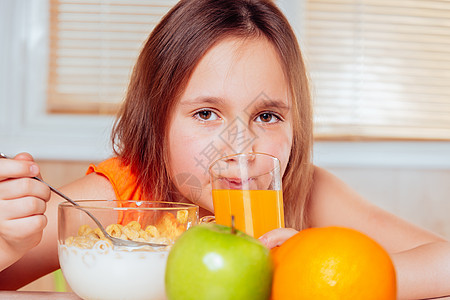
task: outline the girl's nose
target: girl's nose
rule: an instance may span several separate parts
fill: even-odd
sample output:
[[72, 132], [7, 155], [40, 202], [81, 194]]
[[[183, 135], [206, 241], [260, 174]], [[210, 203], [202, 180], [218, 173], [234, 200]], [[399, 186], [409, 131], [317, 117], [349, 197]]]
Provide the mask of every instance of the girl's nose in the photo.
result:
[[232, 154], [254, 152], [255, 143], [258, 138], [248, 125], [239, 118], [237, 118], [221, 133], [220, 137], [224, 145], [224, 152], [229, 155]]
[[224, 162], [229, 164], [232, 163], [246, 164], [246, 165], [255, 161], [256, 157], [256, 155], [252, 153], [254, 152], [252, 151], [248, 152], [240, 152], [240, 153], [244, 153], [248, 155], [244, 155], [241, 156], [237, 155], [233, 155], [238, 153], [234, 153], [230, 155], [225, 157], [223, 160]]

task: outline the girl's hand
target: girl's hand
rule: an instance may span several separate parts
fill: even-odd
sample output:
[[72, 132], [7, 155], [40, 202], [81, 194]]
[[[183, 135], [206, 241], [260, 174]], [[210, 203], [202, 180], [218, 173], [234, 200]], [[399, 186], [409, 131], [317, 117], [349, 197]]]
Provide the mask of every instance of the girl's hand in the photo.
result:
[[21, 258], [27, 251], [39, 244], [43, 234], [43, 230], [47, 223], [47, 219], [44, 213], [46, 209], [46, 204], [50, 198], [50, 190], [46, 185], [32, 178], [39, 175], [39, 168], [30, 155], [26, 153], [18, 154], [14, 159], [0, 159], [0, 270], [2, 270]]
[[261, 236], [259, 239], [264, 245], [270, 249], [280, 245], [298, 232], [294, 229], [290, 228], [279, 228], [268, 232]]

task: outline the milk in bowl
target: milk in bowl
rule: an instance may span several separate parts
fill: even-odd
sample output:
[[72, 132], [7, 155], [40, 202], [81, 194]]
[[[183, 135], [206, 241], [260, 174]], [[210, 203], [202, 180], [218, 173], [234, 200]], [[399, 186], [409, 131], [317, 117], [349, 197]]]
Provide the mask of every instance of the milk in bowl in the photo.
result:
[[78, 203], [98, 218], [111, 236], [129, 240], [142, 241], [167, 245], [163, 247], [153, 247], [149, 246], [135, 247], [114, 246], [95, 225], [84, 212], [69, 204], [61, 203], [58, 210], [59, 243], [58, 248], [60, 265], [64, 276], [73, 291], [83, 299], [150, 299], [155, 300], [166, 299], [164, 287], [165, 266], [171, 246], [179, 235], [198, 222], [198, 207], [194, 205], [177, 203], [140, 201], [79, 201]]

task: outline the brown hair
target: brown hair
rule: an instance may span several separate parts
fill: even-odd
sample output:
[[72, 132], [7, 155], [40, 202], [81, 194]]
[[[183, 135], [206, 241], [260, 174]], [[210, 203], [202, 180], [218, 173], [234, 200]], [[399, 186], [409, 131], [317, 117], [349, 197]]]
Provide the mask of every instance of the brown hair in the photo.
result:
[[306, 221], [306, 209], [311, 189], [312, 175], [311, 153], [312, 145], [312, 124], [310, 96], [307, 77], [298, 43], [288, 21], [272, 2], [260, 0], [182, 0], [172, 8], [151, 33], [141, 52], [133, 71], [127, 94], [112, 133], [112, 140], [115, 152], [132, 171], [136, 175], [138, 183], [148, 198], [170, 200], [174, 187], [169, 176], [167, 135], [171, 112], [182, 94], [198, 62], [212, 46], [227, 37], [265, 37], [274, 45], [280, 56], [291, 91], [293, 121], [293, 144], [289, 162], [283, 178], [283, 191], [285, 210], [286, 226], [298, 229], [304, 228]]

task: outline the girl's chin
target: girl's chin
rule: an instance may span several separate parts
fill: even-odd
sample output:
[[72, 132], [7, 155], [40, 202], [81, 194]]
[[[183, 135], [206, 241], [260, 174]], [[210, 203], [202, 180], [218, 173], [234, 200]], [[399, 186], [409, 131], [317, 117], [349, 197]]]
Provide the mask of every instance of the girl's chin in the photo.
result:
[[[205, 210], [209, 212], [213, 212], [214, 211], [212, 198], [211, 196], [207, 197], [200, 197], [194, 201], [190, 201], [194, 204], [199, 206], [200, 208], [200, 210]], [[211, 195], [211, 192], [207, 192], [210, 194], [208, 195]], [[209, 196], [207, 195], [201, 195], [204, 196]]]
[[199, 206], [201, 210], [205, 210], [209, 212], [213, 212], [214, 211], [213, 207], [212, 200], [205, 201], [199, 200], [201, 201], [196, 201], [192, 203]]
[[175, 199], [179, 202], [191, 203], [197, 205], [202, 209], [210, 212], [214, 212], [213, 206], [211, 186], [209, 183], [202, 186], [202, 188], [198, 188], [186, 190], [178, 192], [179, 199]]

